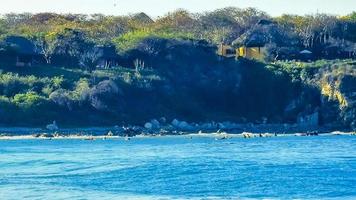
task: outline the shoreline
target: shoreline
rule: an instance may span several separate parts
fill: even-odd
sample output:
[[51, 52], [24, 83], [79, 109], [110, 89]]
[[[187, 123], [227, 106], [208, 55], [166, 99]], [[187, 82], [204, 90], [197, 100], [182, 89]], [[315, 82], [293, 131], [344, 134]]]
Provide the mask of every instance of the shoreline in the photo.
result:
[[124, 137], [127, 141], [131, 138], [143, 138], [175, 136], [196, 137], [213, 137], [217, 139], [226, 139], [238, 137], [245, 138], [267, 137], [286, 136], [304, 136], [333, 135], [356, 135], [356, 132], [352, 130], [346, 130], [342, 128], [328, 125], [320, 126], [308, 126], [297, 124], [271, 124], [265, 123], [261, 124], [245, 123], [222, 122], [198, 123], [189, 123], [175, 119], [171, 123], [167, 123], [165, 119], [160, 122], [154, 119], [142, 126], [136, 126], [132, 125], [122, 126], [90, 127], [58, 127], [55, 121], [45, 127], [0, 127], [0, 140], [42, 139], [68, 139], [91, 140], [119, 139]]
[[168, 134], [164, 135], [156, 134], [155, 135], [141, 134], [133, 136], [119, 136], [97, 135], [61, 135], [51, 136], [45, 135], [41, 136], [35, 135], [0, 135], [0, 141], [9, 140], [89, 140], [117, 140], [121, 139], [128, 140], [135, 138], [154, 138], [177, 137], [185, 137], [189, 139], [197, 138], [202, 137], [210, 138], [214, 138], [217, 140], [222, 140], [236, 138], [248, 139], [257, 138], [285, 137], [301, 137], [324, 136], [356, 136], [356, 132], [345, 132], [335, 131], [328, 133], [321, 133], [317, 134], [315, 133], [311, 134], [303, 133], [288, 133], [284, 134], [264, 133], [263, 134], [259, 133], [252, 133], [248, 132], [238, 133], [228, 133], [224, 132], [220, 133], [215, 132], [209, 133], [196, 133], [174, 134]]

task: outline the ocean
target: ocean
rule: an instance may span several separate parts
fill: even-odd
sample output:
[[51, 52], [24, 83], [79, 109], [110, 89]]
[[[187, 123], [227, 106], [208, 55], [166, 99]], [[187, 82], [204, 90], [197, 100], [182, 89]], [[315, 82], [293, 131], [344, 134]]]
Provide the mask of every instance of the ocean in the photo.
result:
[[61, 199], [80, 200], [88, 199], [92, 200], [133, 199], [174, 199], [356, 199], [356, 136], [286, 137], [258, 138], [247, 139], [235, 138], [224, 140], [217, 140], [213, 137], [167, 136], [166, 137], [134, 138], [128, 141], [123, 139], [101, 140], [92, 141], [67, 139], [55, 140], [0, 140], [0, 200], [36, 199], [40, 200], [44, 199], [53, 200]]

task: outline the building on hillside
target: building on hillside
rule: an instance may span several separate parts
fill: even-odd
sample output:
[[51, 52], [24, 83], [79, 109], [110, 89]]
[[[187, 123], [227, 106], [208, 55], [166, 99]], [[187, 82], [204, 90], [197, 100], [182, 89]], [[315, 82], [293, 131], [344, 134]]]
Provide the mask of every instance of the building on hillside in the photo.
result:
[[231, 46], [224, 45], [220, 45], [218, 52], [219, 55], [227, 57], [232, 57], [232, 53], [234, 52], [236, 58], [244, 58], [262, 61], [266, 60], [268, 55], [268, 46], [275, 46], [279, 48], [285, 47], [289, 47], [294, 41], [286, 38], [286, 36], [281, 33], [276, 23], [270, 20], [262, 19], [256, 25], [232, 42]]
[[233, 41], [231, 46], [229, 45], [220, 44], [218, 49], [218, 53], [220, 56], [229, 57], [244, 58], [258, 60], [263, 61], [266, 57], [266, 47], [265, 47], [267, 43], [271, 42], [271, 31], [274, 27], [274, 23], [269, 20], [260, 20], [252, 29], [243, 34], [238, 38], [234, 41]]
[[232, 57], [236, 57], [236, 49], [229, 45], [228, 45], [221, 43], [218, 48], [218, 50], [217, 54], [220, 56], [231, 58]]
[[238, 52], [237, 56], [249, 59], [261, 60], [261, 61], [265, 60], [266, 56], [266, 47], [262, 46], [243, 46], [238, 48]]
[[18, 36], [10, 36], [4, 39], [4, 43], [6, 44], [7, 49], [3, 56], [5, 55], [8, 62], [8, 63], [13, 64], [18, 67], [29, 67], [33, 65], [35, 58], [39, 56], [39, 55], [36, 50], [36, 47], [31, 41], [24, 37]]
[[305, 49], [306, 50], [303, 50], [299, 52], [299, 59], [303, 61], [310, 61], [313, 57], [313, 52], [310, 51]]
[[238, 49], [237, 53], [237, 57], [241, 57], [249, 59], [253, 59], [262, 61], [265, 60], [267, 54], [266, 45], [269, 43], [274, 42], [274, 37], [276, 37], [274, 32], [275, 26], [274, 22], [273, 22], [269, 20], [260, 20], [252, 29], [243, 34], [233, 42], [233, 46], [237, 47]]
[[235, 48], [230, 45], [220, 44], [218, 48], [218, 50], [217, 54], [220, 56], [228, 58], [243, 58], [259, 60], [264, 60], [265, 58], [266, 52], [266, 48], [263, 46], [243, 46]]

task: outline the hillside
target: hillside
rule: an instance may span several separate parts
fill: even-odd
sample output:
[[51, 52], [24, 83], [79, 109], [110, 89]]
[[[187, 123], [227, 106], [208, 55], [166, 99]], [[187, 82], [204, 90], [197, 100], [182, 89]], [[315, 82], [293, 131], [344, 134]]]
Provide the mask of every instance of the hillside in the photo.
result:
[[141, 125], [148, 121], [164, 117], [168, 122], [177, 119], [194, 122], [228, 121], [245, 124], [297, 124], [315, 129], [318, 125], [332, 129], [355, 129], [355, 96], [356, 16], [355, 12], [345, 16], [336, 16], [321, 14], [301, 16], [291, 15], [272, 17], [266, 13], [253, 8], [241, 9], [231, 7], [204, 13], [190, 13], [184, 10], [178, 10], [153, 20], [144, 13], [125, 16], [116, 16], [44, 13], [34, 14], [8, 14], [0, 16], [0, 126], [30, 126], [41, 127], [55, 120], [62, 126], [68, 127], [109, 126], [129, 124]]
[[155, 63], [154, 67], [143, 67], [136, 63], [137, 67], [127, 68], [119, 67], [107, 69], [99, 69], [89, 72], [79, 69], [71, 69], [52, 66], [35, 66], [28, 68], [9, 66], [3, 66], [0, 77], [1, 111], [0, 120], [3, 126], [42, 126], [54, 120], [63, 126], [110, 126], [128, 124], [136, 124], [141, 125], [149, 120], [164, 117], [169, 121], [176, 118], [192, 122], [229, 121], [241, 123], [297, 123], [299, 118], [311, 115], [316, 112], [320, 114], [320, 125], [349, 129], [355, 126], [355, 68], [356, 62], [352, 60], [335, 60], [329, 61], [323, 60], [305, 63], [292, 61], [284, 62], [280, 61], [268, 64], [242, 59], [238, 60], [222, 59], [216, 55], [215, 50], [204, 45], [190, 42], [174, 42], [167, 48], [155, 56], [150, 56], [150, 60], [146, 59], [147, 63]]

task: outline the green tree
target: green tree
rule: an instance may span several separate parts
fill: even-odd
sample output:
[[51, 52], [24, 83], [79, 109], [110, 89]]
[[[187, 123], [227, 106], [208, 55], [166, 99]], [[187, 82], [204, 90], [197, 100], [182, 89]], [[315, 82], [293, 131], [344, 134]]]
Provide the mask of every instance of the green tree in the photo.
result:
[[45, 99], [37, 94], [38, 93], [32, 92], [28, 92], [24, 94], [16, 94], [13, 99], [13, 103], [14, 103], [18, 106], [25, 108], [31, 108], [31, 107], [40, 105]]
[[58, 48], [59, 42], [57, 39], [57, 33], [53, 32], [49, 32], [51, 33], [39, 33], [34, 36], [32, 40], [33, 40], [36, 46], [39, 50], [39, 51], [43, 56], [46, 61], [47, 64], [51, 64], [51, 60], [57, 48]]

